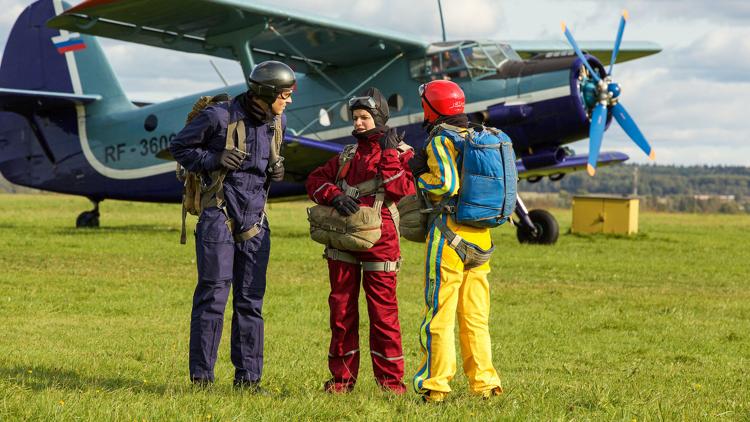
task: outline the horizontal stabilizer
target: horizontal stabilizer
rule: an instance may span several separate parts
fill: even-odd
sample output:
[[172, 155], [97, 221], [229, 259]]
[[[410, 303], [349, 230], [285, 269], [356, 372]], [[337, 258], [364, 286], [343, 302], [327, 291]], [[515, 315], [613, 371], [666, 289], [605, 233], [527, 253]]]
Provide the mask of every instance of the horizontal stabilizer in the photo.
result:
[[101, 95], [77, 95], [69, 93], [2, 88], [0, 88], [0, 109], [12, 111], [19, 108], [24, 109], [28, 108], [39, 109], [49, 109], [76, 104], [88, 104], [102, 99]]

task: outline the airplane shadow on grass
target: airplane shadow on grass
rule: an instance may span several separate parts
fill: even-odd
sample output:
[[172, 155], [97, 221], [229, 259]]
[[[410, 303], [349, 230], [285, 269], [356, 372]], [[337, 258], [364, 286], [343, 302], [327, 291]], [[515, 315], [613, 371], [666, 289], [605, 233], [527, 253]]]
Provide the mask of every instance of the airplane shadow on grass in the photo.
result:
[[84, 390], [99, 389], [105, 391], [126, 390], [156, 394], [163, 394], [167, 391], [167, 387], [163, 385], [146, 383], [142, 380], [132, 379], [124, 377], [96, 377], [86, 376], [65, 368], [51, 368], [43, 366], [25, 367], [15, 366], [13, 367], [0, 367], [0, 378], [24, 388], [30, 388], [34, 391], [40, 391], [56, 389], [60, 389], [80, 391]]
[[104, 234], [141, 233], [173, 233], [179, 237], [179, 229], [174, 227], [157, 225], [139, 224], [132, 225], [117, 226], [93, 228], [82, 228], [68, 227], [55, 229], [53, 233], [60, 235], [81, 236], [87, 236], [96, 235], [100, 236]]

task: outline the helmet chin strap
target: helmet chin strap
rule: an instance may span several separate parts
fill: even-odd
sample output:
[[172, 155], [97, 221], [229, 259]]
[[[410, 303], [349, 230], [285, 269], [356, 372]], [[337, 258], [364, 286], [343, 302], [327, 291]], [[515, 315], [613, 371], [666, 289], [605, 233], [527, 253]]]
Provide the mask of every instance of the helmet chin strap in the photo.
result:
[[421, 97], [423, 100], [428, 106], [438, 117], [438, 118], [444, 116], [434, 108], [426, 97], [424, 95]]

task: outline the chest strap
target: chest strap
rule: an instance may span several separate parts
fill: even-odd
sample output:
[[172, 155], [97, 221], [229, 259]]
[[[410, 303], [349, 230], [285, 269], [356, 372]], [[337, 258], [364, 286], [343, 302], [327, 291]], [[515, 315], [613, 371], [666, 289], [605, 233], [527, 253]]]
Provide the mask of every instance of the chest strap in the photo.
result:
[[362, 182], [353, 186], [349, 185], [344, 179], [338, 180], [340, 189], [346, 194], [356, 199], [357, 198], [365, 196], [369, 196], [375, 194], [379, 191], [383, 184], [379, 177], [375, 177], [375, 178]]
[[400, 270], [401, 260], [395, 261], [384, 261], [378, 262], [360, 261], [352, 255], [346, 252], [333, 248], [327, 247], [325, 250], [324, 258], [349, 263], [349, 264], [360, 265], [363, 271], [378, 272], [397, 272]]

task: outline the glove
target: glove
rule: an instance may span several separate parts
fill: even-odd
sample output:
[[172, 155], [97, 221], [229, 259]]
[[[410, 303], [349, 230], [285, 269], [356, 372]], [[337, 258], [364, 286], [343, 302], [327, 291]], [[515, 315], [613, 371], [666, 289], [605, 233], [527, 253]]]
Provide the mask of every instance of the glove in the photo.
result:
[[237, 170], [240, 166], [244, 158], [243, 153], [236, 149], [230, 150], [225, 149], [220, 153], [219, 162], [221, 166], [229, 170]]
[[401, 141], [403, 140], [403, 135], [399, 136], [395, 128], [390, 128], [381, 139], [380, 142], [381, 149], [385, 150], [388, 149], [396, 149]]
[[424, 149], [418, 149], [413, 157], [409, 160], [408, 165], [411, 170], [414, 177], [417, 178], [424, 173], [428, 173], [430, 170], [427, 164], [427, 157]]
[[285, 172], [285, 168], [283, 164], [283, 160], [279, 160], [274, 164], [268, 167], [267, 172], [269, 176], [273, 182], [279, 182], [283, 180]]
[[332, 204], [336, 211], [343, 216], [349, 216], [354, 214], [359, 211], [360, 206], [358, 202], [353, 198], [345, 194], [341, 194], [332, 199]]

